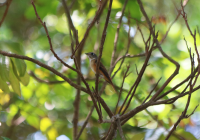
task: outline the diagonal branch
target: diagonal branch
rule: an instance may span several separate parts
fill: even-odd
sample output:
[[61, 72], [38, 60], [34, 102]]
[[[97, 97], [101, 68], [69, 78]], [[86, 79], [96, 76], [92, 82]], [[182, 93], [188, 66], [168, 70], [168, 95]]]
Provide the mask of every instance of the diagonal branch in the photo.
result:
[[81, 129], [78, 134], [75, 140], [78, 140], [79, 139], [81, 135], [89, 120], [91, 115], [92, 115], [94, 108], [94, 106], [92, 106], [92, 107], [86, 118], [84, 123], [82, 127], [81, 128]]
[[165, 82], [157, 91], [151, 99], [151, 100], [155, 100], [155, 99], [163, 90], [169, 83], [178, 73], [179, 72], [180, 64], [167, 55], [162, 49], [159, 43], [159, 42], [156, 37], [155, 30], [154, 32], [153, 27], [149, 18], [148, 17], [146, 12], [141, 1], [142, 0], [137, 0], [138, 3], [140, 7], [141, 11], [146, 19], [147, 23], [148, 23], [150, 32], [152, 33], [153, 37], [155, 40], [157, 46], [162, 55], [166, 58], [172, 63], [176, 66], [176, 68], [172, 75], [168, 78]]
[[[125, 108], [122, 113], [123, 115], [125, 113], [128, 108], [133, 97], [140, 82], [143, 76], [144, 72], [146, 69], [148, 65], [149, 60], [151, 56], [151, 54], [153, 50], [154, 42], [153, 43], [150, 50], [149, 51], [144, 63], [140, 72], [138, 75], [138, 76], [134, 84], [135, 86], [134, 87], [134, 91], [131, 93], [132, 90], [133, 89], [130, 89], [129, 94], [132, 93], [130, 94], [132, 94]], [[126, 101], [125, 99], [124, 104]], [[122, 108], [123, 107], [119, 108], [122, 109]], [[128, 98], [128, 95], [127, 96]]]
[[109, 74], [111, 74], [111, 72], [112, 72], [114, 68], [113, 64], [114, 64], [115, 55], [116, 53], [118, 40], [119, 36], [119, 31], [121, 26], [123, 15], [124, 17], [124, 13], [128, 0], [126, 0], [124, 3], [123, 8], [121, 12], [121, 17], [120, 15], [119, 22], [117, 28], [117, 30], [115, 36], [114, 42], [114, 46], [111, 59], [110, 67]]
[[129, 70], [130, 66], [129, 64], [127, 67], [127, 69], [123, 77], [122, 84], [120, 89], [117, 103], [115, 109], [114, 114], [116, 114], [117, 108], [121, 97], [122, 89], [124, 84], [125, 78], [131, 73], [127, 74]]
[[40, 17], [37, 12], [36, 7], [33, 1], [34, 0], [31, 0], [31, 2], [33, 6], [35, 13], [38, 19], [44, 28], [49, 42], [50, 48], [50, 49], [54, 55], [57, 59], [58, 60], [65, 66], [69, 68], [74, 71], [78, 72], [76, 69], [67, 64], [60, 58], [58, 56], [54, 51], [53, 48], [50, 36], [49, 35], [48, 30], [46, 26], [46, 23], [42, 21]]
[[96, 21], [98, 20], [102, 13], [104, 8], [106, 5], [108, 0], [105, 0], [101, 6], [99, 8], [94, 18], [90, 24], [89, 25], [87, 29], [81, 42], [79, 43], [81, 44], [76, 45], [75, 51], [72, 53], [71, 58], [74, 58], [74, 56], [76, 52], [78, 49], [83, 47], [86, 40], [92, 27], [94, 26]]
[[60, 77], [67, 82], [73, 87], [77, 89], [81, 89], [80, 90], [85, 92], [89, 94], [90, 94], [88, 90], [85, 88], [79, 85], [78, 85], [71, 81], [72, 80], [68, 78], [61, 73], [56, 70], [53, 68], [39, 61], [29, 57], [16, 54], [10, 53], [0, 50], [0, 54], [4, 55], [5, 56], [12, 57], [20, 59], [27, 60], [36, 64], [52, 72], [58, 76]]
[[100, 61], [102, 56], [103, 47], [105, 40], [106, 36], [106, 32], [108, 25], [111, 12], [112, 6], [112, 4], [113, 0], [110, 0], [108, 11], [105, 24], [104, 27], [102, 35], [101, 40], [99, 51], [99, 54], [97, 62], [96, 71], [96, 77], [95, 88], [97, 95], [98, 93], [98, 86], [99, 72]]
[[0, 22], [0, 28], [2, 24], [3, 23], [8, 12], [9, 7], [12, 1], [13, 0], [8, 0], [4, 3], [6, 4], [6, 9]]
[[72, 29], [74, 36], [75, 41], [76, 39], [76, 45], [80, 44], [79, 43], [78, 39], [78, 35], [77, 30], [76, 30], [72, 21], [68, 7], [65, 1], [66, 0], [62, 0], [62, 3], [65, 10], [66, 15], [70, 29], [69, 33], [70, 32], [71, 32]]
[[[130, 47], [131, 42], [130, 31], [131, 30], [130, 23], [130, 19], [128, 21], [129, 26], [128, 35], [128, 41], [127, 45], [126, 49], [127, 47], [125, 54], [125, 56], [128, 52]], [[125, 57], [124, 58], [123, 57], [119, 67], [114, 73], [112, 76], [113, 79], [114, 77], [121, 68], [123, 63], [124, 63]], [[116, 65], [110, 67], [113, 68], [109, 70], [112, 72], [113, 71]], [[113, 56], [112, 59], [114, 61], [113, 59], [115, 58]], [[112, 61], [111, 65], [113, 63]], [[116, 50], [116, 45], [115, 48]], [[130, 15], [128, 16], [130, 17]], [[114, 52], [114, 54], [115, 54], [115, 53]]]

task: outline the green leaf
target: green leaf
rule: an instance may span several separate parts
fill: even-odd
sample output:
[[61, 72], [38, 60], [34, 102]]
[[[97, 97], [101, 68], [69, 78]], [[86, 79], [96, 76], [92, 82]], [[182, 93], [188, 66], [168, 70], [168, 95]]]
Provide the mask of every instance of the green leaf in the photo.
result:
[[26, 119], [29, 124], [34, 127], [38, 129], [39, 129], [39, 118], [35, 116], [31, 115], [29, 115]]
[[2, 55], [0, 55], [0, 78], [1, 76], [2, 80], [7, 81], [9, 81], [9, 69], [7, 67], [5, 60], [6, 57]]
[[10, 65], [10, 71], [9, 76], [9, 80], [13, 90], [14, 90], [14, 92], [18, 94], [20, 97], [21, 95], [21, 93], [19, 80], [16, 76], [13, 71], [12, 65]]
[[24, 50], [21, 44], [17, 42], [15, 42], [8, 40], [10, 41], [1, 41], [1, 45], [0, 48], [5, 51], [10, 51], [8, 52], [12, 51], [10, 52], [17, 54], [22, 55], [26, 54], [24, 52]]
[[20, 80], [23, 85], [26, 86], [29, 84], [30, 78], [29, 73], [28, 75], [27, 71], [23, 77], [20, 77]]
[[[13, 66], [15, 66], [12, 68], [16, 68], [17, 72], [18, 72], [17, 75], [21, 77], [23, 77], [25, 75], [26, 69], [26, 62], [25, 64], [24, 60], [13, 58], [11, 58], [12, 62], [13, 62]], [[13, 73], [17, 74], [15, 72]]]
[[11, 140], [9, 138], [1, 136], [2, 140]]
[[6, 81], [5, 81], [0, 78], [0, 88], [3, 92], [7, 93], [11, 92], [9, 90], [9, 88], [7, 84]]
[[17, 70], [12, 59], [10, 59], [12, 67], [11, 65], [10, 70], [12, 68], [14, 74], [19, 81], [20, 79], [18, 75]]

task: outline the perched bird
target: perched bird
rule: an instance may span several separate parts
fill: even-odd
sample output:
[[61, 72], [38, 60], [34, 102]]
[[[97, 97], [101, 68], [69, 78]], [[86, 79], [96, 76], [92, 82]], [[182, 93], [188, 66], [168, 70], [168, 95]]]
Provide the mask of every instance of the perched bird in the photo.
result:
[[[102, 63], [100, 61], [99, 70], [100, 77], [104, 78], [110, 85], [111, 83], [111, 85], [115, 91], [116, 92], [114, 85], [112, 82], [112, 81], [106, 69]], [[96, 74], [96, 72], [97, 62], [98, 58], [96, 54], [92, 52], [88, 52], [90, 53], [85, 53], [88, 57], [90, 61], [90, 66], [94, 73]]]

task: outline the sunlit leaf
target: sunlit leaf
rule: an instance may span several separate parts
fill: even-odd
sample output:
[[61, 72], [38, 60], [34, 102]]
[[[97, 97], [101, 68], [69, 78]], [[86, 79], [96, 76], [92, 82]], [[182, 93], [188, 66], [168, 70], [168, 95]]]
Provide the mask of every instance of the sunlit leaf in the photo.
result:
[[0, 78], [1, 76], [2, 80], [7, 81], [9, 80], [9, 70], [6, 63], [6, 57], [1, 55], [0, 56]]
[[12, 65], [10, 65], [9, 79], [11, 85], [13, 90], [14, 90], [14, 92], [18, 94], [20, 96], [21, 96], [21, 92], [20, 85], [19, 81], [15, 74], [14, 74]]
[[38, 129], [39, 127], [39, 118], [37, 116], [29, 115], [26, 119], [29, 124], [34, 127]]
[[15, 67], [16, 68], [18, 73], [20, 77], [25, 75], [26, 69], [26, 65], [24, 60], [19, 59], [11, 58]]
[[29, 74], [26, 72], [25, 71], [25, 75], [22, 77], [20, 77], [20, 80], [23, 85], [26, 86], [29, 84], [30, 78]]

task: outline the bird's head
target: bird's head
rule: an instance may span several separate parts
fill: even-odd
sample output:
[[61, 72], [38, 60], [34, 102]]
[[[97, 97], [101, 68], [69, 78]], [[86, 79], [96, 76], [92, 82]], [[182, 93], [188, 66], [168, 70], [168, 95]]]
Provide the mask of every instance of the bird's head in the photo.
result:
[[88, 57], [90, 60], [97, 59], [97, 55], [95, 53], [91, 52], [87, 53], [85, 53]]

